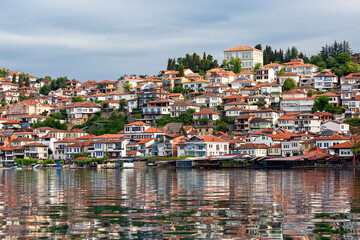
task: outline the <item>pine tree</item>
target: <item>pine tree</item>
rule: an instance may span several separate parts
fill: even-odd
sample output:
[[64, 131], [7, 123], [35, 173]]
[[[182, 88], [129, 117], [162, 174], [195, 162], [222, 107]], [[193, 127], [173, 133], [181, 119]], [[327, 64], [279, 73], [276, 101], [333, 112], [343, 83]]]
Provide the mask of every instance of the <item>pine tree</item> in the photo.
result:
[[26, 87], [30, 87], [31, 84], [28, 76], [25, 78], [25, 85]]
[[25, 75], [21, 74], [19, 76], [19, 82], [18, 80], [19, 87], [23, 87], [24, 85], [24, 76]]
[[16, 74], [14, 72], [12, 79], [12, 83], [15, 84], [16, 84]]

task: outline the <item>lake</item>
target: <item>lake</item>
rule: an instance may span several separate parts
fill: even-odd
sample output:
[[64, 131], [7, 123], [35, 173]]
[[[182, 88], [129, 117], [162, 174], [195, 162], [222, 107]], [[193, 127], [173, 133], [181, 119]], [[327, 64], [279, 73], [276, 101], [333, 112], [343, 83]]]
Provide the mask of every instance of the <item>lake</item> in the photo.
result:
[[0, 238], [22, 238], [51, 239], [55, 238], [80, 239], [192, 239], [197, 238], [231, 239], [235, 238], [242, 239], [323, 239], [358, 239], [360, 227], [360, 171], [323, 169], [315, 170], [261, 170], [227, 169], [223, 170], [146, 168], [142, 169], [72, 170], [74, 169], [0, 170]]

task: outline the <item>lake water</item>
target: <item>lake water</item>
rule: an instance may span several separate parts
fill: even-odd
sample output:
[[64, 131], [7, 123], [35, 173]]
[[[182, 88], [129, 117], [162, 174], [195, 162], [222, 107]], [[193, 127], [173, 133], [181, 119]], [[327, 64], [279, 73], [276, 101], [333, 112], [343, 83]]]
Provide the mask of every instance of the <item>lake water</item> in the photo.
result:
[[15, 238], [52, 239], [56, 238], [77, 239], [188, 239], [199, 238], [230, 239], [234, 238], [243, 239], [358, 239], [360, 227], [360, 171], [346, 170], [246, 170], [239, 169], [229, 170], [165, 169], [147, 168], [149, 169], [99, 170], [0, 170], [0, 238]]

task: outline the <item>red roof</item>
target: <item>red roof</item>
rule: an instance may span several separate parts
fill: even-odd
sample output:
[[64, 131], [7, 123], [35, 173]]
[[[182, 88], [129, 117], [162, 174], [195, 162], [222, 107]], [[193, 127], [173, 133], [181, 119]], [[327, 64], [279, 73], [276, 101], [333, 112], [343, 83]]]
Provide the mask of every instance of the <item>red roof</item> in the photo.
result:
[[212, 114], [221, 115], [219, 113], [206, 109], [204, 109], [199, 112], [193, 114], [195, 115], [208, 114]]
[[237, 47], [236, 47], [225, 50], [225, 52], [229, 51], [233, 51], [248, 50], [254, 50], [259, 51], [263, 52], [262, 51], [252, 47], [246, 46], [239, 46]]

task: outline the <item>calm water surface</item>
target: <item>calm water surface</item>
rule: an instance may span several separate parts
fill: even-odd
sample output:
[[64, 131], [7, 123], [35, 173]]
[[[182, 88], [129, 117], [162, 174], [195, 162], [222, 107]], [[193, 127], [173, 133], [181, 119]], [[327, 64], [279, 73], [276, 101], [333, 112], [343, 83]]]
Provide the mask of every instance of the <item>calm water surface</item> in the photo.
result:
[[0, 238], [63, 239], [189, 239], [199, 238], [230, 239], [234, 238], [243, 239], [359, 239], [360, 201], [360, 171], [346, 170], [232, 170], [158, 169], [94, 170], [42, 170], [0, 170]]

